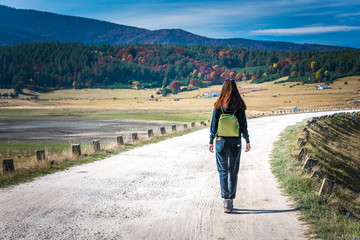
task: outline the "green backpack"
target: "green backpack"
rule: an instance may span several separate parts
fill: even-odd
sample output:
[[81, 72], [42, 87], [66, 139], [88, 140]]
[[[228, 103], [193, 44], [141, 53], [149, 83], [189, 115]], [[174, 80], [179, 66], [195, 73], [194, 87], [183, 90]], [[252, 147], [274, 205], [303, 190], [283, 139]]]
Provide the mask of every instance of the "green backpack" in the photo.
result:
[[236, 111], [232, 114], [228, 114], [224, 113], [223, 109], [221, 109], [222, 113], [220, 116], [218, 123], [218, 125], [217, 136], [228, 137], [239, 137], [239, 124], [237, 119], [235, 115]]

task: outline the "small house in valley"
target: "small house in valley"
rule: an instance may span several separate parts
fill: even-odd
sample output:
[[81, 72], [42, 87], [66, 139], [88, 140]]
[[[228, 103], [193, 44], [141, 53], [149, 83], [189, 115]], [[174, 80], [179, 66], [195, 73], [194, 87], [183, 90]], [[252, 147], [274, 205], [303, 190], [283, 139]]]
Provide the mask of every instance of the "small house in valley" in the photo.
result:
[[220, 95], [220, 91], [218, 90], [214, 90], [216, 91], [204, 92], [204, 96], [207, 98], [214, 97], [218, 97]]
[[318, 89], [326, 89], [329, 87], [326, 85], [319, 85], [314, 88]]

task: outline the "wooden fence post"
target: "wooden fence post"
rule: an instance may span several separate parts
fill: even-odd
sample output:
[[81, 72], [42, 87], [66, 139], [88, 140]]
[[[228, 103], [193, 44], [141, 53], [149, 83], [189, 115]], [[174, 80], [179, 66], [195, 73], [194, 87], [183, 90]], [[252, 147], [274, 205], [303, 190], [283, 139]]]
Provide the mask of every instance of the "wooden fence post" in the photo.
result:
[[318, 182], [319, 181], [322, 179], [323, 175], [320, 171], [314, 170], [311, 176], [311, 178], [316, 178]]
[[304, 147], [302, 147], [299, 153], [298, 157], [299, 161], [302, 161], [304, 156], [306, 155], [307, 151], [308, 150]]
[[333, 187], [334, 189], [335, 182], [327, 179], [328, 178], [324, 178], [324, 179], [320, 188], [319, 192], [319, 196], [324, 195], [330, 195], [333, 191]]
[[154, 137], [153, 131], [154, 130], [150, 129], [148, 131], [148, 138], [150, 138]]
[[9, 158], [5, 158], [7, 159], [3, 159], [3, 171], [4, 173], [9, 172], [13, 172], [15, 171], [14, 160]]
[[118, 145], [124, 145], [124, 143], [123, 136], [117, 136], [117, 141]]
[[138, 135], [137, 133], [132, 133], [132, 138], [134, 143], [135, 142], [139, 140]]
[[38, 162], [40, 162], [45, 159], [45, 150], [38, 150], [36, 153], [36, 157]]
[[303, 170], [307, 170], [311, 171], [313, 167], [317, 165], [319, 162], [318, 160], [308, 157], [305, 162], [303, 166]]
[[305, 139], [299, 138], [298, 143], [299, 141], [299, 146], [303, 147], [304, 146], [306, 145], [306, 141], [303, 140]]
[[80, 156], [81, 154], [81, 149], [80, 144], [73, 144], [72, 147], [72, 154], [75, 155]]
[[167, 133], [166, 132], [165, 127], [161, 127], [160, 129], [160, 133], [163, 135]]
[[93, 145], [95, 153], [96, 152], [101, 151], [100, 145], [100, 141], [98, 140], [93, 140]]

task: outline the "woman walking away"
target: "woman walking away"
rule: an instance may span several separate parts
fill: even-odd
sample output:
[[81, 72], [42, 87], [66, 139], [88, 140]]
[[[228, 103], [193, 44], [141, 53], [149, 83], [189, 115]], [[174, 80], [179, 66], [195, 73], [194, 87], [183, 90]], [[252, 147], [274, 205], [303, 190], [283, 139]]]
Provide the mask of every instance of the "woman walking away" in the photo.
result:
[[241, 134], [246, 141], [246, 153], [251, 149], [247, 127], [247, 122], [245, 112], [247, 108], [239, 93], [235, 80], [231, 79], [226, 79], [223, 84], [221, 92], [215, 104], [212, 119], [210, 131], [210, 140], [209, 151], [213, 153], [214, 147], [213, 142], [216, 137], [216, 158], [217, 166], [220, 178], [221, 196], [224, 200], [224, 213], [231, 213], [233, 206], [233, 199], [235, 198], [237, 185], [237, 177], [239, 169], [241, 152]]

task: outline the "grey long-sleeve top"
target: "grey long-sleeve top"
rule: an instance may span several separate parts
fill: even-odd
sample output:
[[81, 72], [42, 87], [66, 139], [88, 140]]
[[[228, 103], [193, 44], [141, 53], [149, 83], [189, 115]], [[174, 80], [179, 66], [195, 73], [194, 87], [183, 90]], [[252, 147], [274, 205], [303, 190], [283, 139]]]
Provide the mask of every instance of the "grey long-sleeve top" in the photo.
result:
[[[242, 136], [246, 140], [246, 144], [250, 142], [247, 127], [247, 123], [245, 111], [236, 111], [235, 116], [237, 117], [239, 124], [239, 129]], [[213, 144], [213, 142], [217, 135], [218, 122], [221, 114], [223, 112], [219, 109], [217, 109], [213, 111], [213, 113], [212, 120], [210, 130], [210, 144]], [[223, 109], [225, 114], [226, 113], [233, 114], [234, 111], [232, 111], [228, 109]], [[233, 139], [235, 138], [234, 137], [226, 137], [226, 139]], [[241, 139], [241, 136], [237, 137], [239, 138], [235, 137], [237, 139]]]

